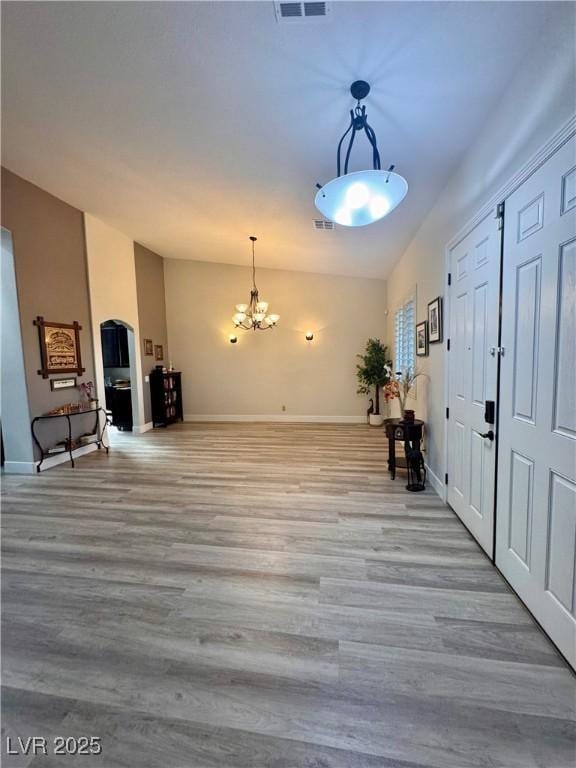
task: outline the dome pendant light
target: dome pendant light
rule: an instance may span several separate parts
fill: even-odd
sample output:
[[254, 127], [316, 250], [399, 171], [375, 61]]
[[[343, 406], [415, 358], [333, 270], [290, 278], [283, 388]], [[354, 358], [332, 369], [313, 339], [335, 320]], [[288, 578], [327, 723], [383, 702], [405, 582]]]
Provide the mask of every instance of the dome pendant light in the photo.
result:
[[[316, 207], [327, 219], [343, 226], [355, 227], [367, 225], [379, 220], [392, 211], [406, 196], [408, 189], [407, 181], [398, 174], [393, 172], [394, 166], [390, 166], [388, 170], [382, 170], [375, 132], [367, 122], [366, 107], [359, 104], [368, 94], [371, 88], [366, 81], [355, 81], [350, 88], [351, 94], [357, 101], [356, 109], [350, 110], [350, 125], [340, 140], [337, 152], [337, 177], [323, 186], [319, 185], [315, 200]], [[372, 146], [373, 169], [348, 173], [348, 164], [356, 133], [363, 130]], [[350, 139], [345, 157], [343, 172], [341, 175], [341, 151], [344, 140], [351, 131]]]

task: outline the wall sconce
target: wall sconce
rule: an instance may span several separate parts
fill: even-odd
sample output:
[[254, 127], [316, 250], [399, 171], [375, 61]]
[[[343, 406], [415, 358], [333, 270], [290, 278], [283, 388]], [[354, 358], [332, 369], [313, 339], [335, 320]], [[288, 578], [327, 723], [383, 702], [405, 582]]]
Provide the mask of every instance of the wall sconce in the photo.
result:
[[232, 344], [236, 344], [238, 340], [237, 336], [232, 334], [230, 335], [229, 336], [229, 342]]
[[307, 331], [305, 335], [305, 339], [309, 342], [310, 342], [314, 339], [314, 335], [312, 331]]

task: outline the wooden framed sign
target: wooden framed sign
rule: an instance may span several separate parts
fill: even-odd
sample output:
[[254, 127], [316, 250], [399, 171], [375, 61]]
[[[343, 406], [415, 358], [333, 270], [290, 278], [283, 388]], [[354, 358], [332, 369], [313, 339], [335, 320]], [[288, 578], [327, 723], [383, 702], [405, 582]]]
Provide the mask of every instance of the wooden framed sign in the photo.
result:
[[33, 323], [38, 327], [41, 359], [41, 368], [37, 373], [46, 379], [50, 374], [69, 373], [75, 373], [81, 376], [86, 369], [82, 367], [79, 334], [81, 327], [77, 321], [70, 324], [46, 321], [39, 315]]
[[51, 390], [54, 391], [63, 389], [76, 388], [77, 384], [77, 381], [75, 377], [70, 378], [52, 379], [50, 381]]

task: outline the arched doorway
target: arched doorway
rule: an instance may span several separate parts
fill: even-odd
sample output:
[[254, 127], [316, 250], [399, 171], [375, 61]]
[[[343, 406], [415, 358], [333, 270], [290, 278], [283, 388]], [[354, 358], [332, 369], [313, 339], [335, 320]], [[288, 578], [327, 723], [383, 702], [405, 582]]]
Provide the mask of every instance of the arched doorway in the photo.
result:
[[121, 431], [132, 431], [134, 424], [137, 420], [136, 397], [137, 386], [134, 347], [134, 332], [130, 325], [118, 319], [108, 319], [100, 324], [100, 335], [106, 409], [109, 413], [112, 427]]

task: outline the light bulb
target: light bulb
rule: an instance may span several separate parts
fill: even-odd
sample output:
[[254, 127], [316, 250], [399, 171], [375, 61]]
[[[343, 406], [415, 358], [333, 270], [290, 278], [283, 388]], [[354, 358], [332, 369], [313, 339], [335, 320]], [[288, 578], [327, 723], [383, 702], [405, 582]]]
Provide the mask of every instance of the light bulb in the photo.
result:
[[257, 312], [253, 314], [253, 319], [258, 322], [262, 322], [263, 321], [265, 317], [265, 313], [261, 312]]
[[379, 195], [372, 197], [369, 206], [371, 215], [376, 219], [378, 219], [386, 215], [390, 208], [390, 204], [388, 200], [382, 196]]
[[235, 307], [238, 313], [245, 313], [248, 307], [248, 305], [246, 304], [237, 304]]
[[334, 216], [334, 220], [339, 224], [345, 226], [351, 226], [351, 215], [349, 209], [343, 207], [338, 210]]
[[239, 312], [234, 315], [232, 319], [235, 324], [239, 325], [244, 321], [246, 317], [245, 313], [241, 312]]
[[268, 302], [264, 301], [259, 301], [256, 306], [257, 310], [257, 311], [261, 312], [266, 313], [268, 309]]
[[277, 314], [271, 314], [268, 316], [268, 320], [274, 325], [277, 323], [280, 318], [281, 317]]
[[346, 203], [349, 208], [356, 209], [364, 207], [368, 202], [370, 198], [370, 192], [366, 184], [359, 182], [355, 182], [348, 188], [346, 195]]

